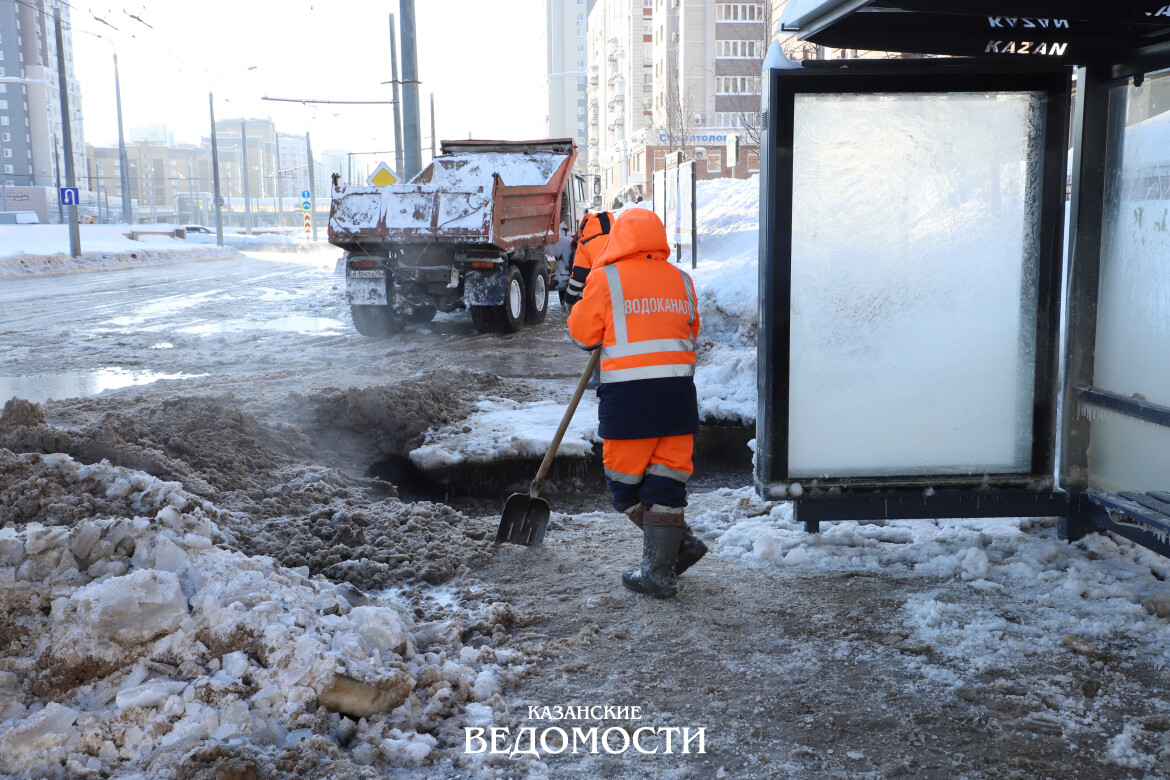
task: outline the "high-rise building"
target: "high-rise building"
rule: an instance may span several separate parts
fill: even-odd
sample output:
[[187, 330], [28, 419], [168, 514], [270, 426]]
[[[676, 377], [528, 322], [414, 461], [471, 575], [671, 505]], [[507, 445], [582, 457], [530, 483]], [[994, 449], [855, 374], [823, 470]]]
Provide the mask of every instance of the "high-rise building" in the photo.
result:
[[577, 169], [584, 170], [588, 138], [586, 73], [587, 57], [587, 21], [596, 0], [546, 0], [548, 105], [547, 132], [550, 138], [575, 138], [579, 151]]
[[[681, 152], [685, 158], [695, 158], [701, 177], [745, 176], [758, 169], [758, 133], [761, 95], [761, 69], [771, 37], [771, 4], [762, 2], [722, 2], [718, 0], [599, 0], [589, 17], [588, 76], [590, 135], [589, 172], [598, 174], [604, 204], [651, 196], [653, 172], [666, 166], [667, 157]], [[739, 138], [740, 159], [732, 164], [724, 151], [734, 136]]]
[[66, 182], [55, 26], [59, 18], [63, 25], [64, 58], [67, 79], [74, 165], [77, 186], [87, 188], [87, 173], [82, 120], [80, 87], [74, 71], [68, 6], [47, 0], [0, 0], [0, 176], [8, 185], [52, 187]]
[[588, 64], [587, 73], [588, 163], [587, 172], [599, 177], [601, 191], [611, 193], [645, 185], [645, 169], [631, 158], [631, 150], [644, 129], [653, 126], [652, 0], [598, 0], [588, 18]]

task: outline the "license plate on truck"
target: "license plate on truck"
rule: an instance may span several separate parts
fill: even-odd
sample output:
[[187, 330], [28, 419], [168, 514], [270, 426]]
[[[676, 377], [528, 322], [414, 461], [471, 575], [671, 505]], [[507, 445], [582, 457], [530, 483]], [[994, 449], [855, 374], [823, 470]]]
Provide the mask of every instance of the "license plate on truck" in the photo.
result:
[[385, 270], [352, 270], [347, 273], [345, 294], [347, 305], [388, 305], [385, 276]]

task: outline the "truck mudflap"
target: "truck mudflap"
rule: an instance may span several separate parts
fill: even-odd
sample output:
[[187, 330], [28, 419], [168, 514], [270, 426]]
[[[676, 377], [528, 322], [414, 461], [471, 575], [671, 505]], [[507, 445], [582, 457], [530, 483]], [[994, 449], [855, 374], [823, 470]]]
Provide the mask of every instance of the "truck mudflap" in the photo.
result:
[[347, 268], [345, 296], [346, 303], [350, 305], [377, 305], [384, 306], [389, 305], [386, 280], [386, 271], [382, 269], [353, 269]]
[[471, 270], [467, 272], [464, 279], [464, 301], [466, 306], [495, 306], [502, 305], [505, 301], [507, 278], [503, 268], [497, 269]]

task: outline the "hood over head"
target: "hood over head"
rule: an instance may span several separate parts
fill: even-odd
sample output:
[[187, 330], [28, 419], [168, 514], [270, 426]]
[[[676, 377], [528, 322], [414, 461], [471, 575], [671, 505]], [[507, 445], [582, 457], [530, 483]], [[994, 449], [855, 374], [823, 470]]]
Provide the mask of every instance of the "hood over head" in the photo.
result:
[[609, 212], [591, 212], [584, 215], [581, 221], [578, 231], [579, 238], [583, 241], [597, 236], [609, 233], [611, 229], [615, 219], [614, 215]]
[[665, 228], [661, 219], [652, 211], [640, 207], [624, 211], [615, 221], [611, 230], [607, 247], [600, 257], [595, 261], [594, 268], [598, 268], [629, 257], [641, 256], [651, 259], [667, 259], [671, 255]]

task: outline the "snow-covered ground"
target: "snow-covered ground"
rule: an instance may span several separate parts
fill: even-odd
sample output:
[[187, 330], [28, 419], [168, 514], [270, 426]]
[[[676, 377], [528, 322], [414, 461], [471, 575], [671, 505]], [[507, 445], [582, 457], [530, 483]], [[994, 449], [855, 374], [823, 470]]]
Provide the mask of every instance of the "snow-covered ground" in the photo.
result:
[[[570, 343], [555, 305], [545, 327], [504, 338], [475, 334], [466, 313], [447, 314], [384, 341], [361, 338], [347, 322], [333, 249], [307, 253], [255, 252], [225, 260], [53, 278], [15, 278], [0, 287], [0, 386], [20, 396], [48, 377], [45, 409], [13, 402], [0, 419], [0, 680], [0, 773], [18, 778], [215, 776], [215, 771], [283, 777], [976, 777], [1001, 776], [1165, 777], [1169, 760], [1170, 566], [1165, 559], [1108, 535], [1062, 543], [1050, 518], [824, 524], [822, 535], [806, 535], [786, 503], [759, 500], [746, 473], [726, 472], [714, 487], [691, 489], [688, 521], [713, 549], [670, 603], [652, 602], [621, 590], [618, 572], [640, 554], [635, 529], [608, 509], [603, 487], [559, 495], [544, 548], [535, 551], [490, 544], [499, 510], [404, 501], [364, 468], [390, 454], [430, 467], [466, 466], [543, 455], [586, 357]], [[755, 417], [758, 179], [706, 181], [700, 188], [700, 252], [696, 278], [703, 320], [697, 381], [706, 421], [750, 423]], [[521, 724], [528, 704], [646, 704], [663, 725], [709, 724], [711, 755], [672, 765], [640, 756], [562, 757], [562, 762], [464, 755], [463, 728]], [[593, 451], [596, 401], [587, 393], [560, 451], [573, 456]], [[101, 373], [98, 386], [69, 385], [62, 376]], [[19, 255], [4, 242], [0, 267]]]
[[[225, 247], [218, 247], [215, 235], [191, 233], [186, 240], [163, 234], [172, 228], [166, 225], [79, 225], [82, 257], [70, 257], [69, 227], [65, 225], [0, 225], [0, 278], [28, 277], [87, 271], [118, 269], [231, 257], [240, 249], [302, 251], [314, 246], [309, 242], [280, 235], [248, 236], [231, 233], [225, 234]], [[146, 232], [155, 231], [159, 235], [142, 235], [138, 241], [127, 237], [131, 230]]]

